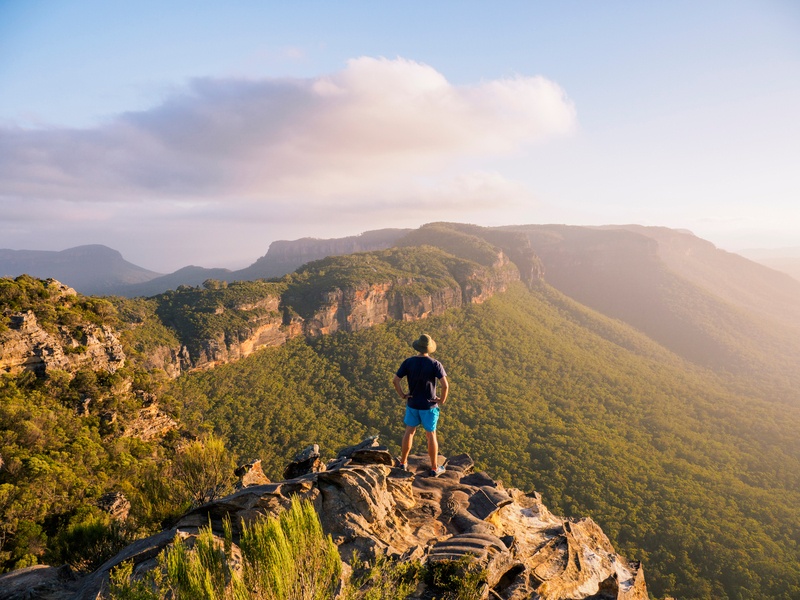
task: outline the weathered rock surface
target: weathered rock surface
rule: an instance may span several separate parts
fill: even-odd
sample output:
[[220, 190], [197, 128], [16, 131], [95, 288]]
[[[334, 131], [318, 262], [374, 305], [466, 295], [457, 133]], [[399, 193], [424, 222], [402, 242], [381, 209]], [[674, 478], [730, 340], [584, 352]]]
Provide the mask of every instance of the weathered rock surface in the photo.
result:
[[284, 470], [283, 475], [285, 479], [293, 479], [311, 473], [318, 473], [324, 471], [326, 468], [321, 459], [319, 447], [316, 443], [307, 447], [295, 455], [291, 461]]
[[65, 566], [59, 568], [43, 565], [35, 565], [0, 576], [0, 600], [60, 600], [74, 597], [79, 587], [69, 568]]
[[[188, 512], [173, 528], [132, 544], [81, 581], [73, 581], [52, 567], [14, 572], [0, 577], [0, 599], [14, 600], [25, 597], [95, 599], [106, 587], [110, 570], [125, 560], [133, 560], [135, 573], [143, 573], [156, 566], [155, 557], [178, 536], [190, 540], [208, 523], [221, 536], [223, 518], [229, 517], [234, 525], [234, 542], [241, 523], [281, 511], [295, 494], [313, 503], [326, 532], [332, 536], [344, 561], [350, 561], [354, 551], [367, 560], [381, 552], [402, 561], [413, 557], [429, 563], [463, 558], [481, 565], [486, 574], [483, 598], [509, 600], [592, 599], [648, 600], [642, 567], [617, 555], [606, 536], [591, 519], [566, 519], [552, 515], [537, 494], [506, 488], [485, 473], [473, 473], [473, 462], [467, 454], [451, 458], [440, 477], [430, 477], [427, 457], [410, 456], [408, 472], [391, 466], [391, 455], [372, 437], [358, 445], [344, 450], [320, 472], [310, 472], [286, 481], [245, 487], [238, 492]], [[296, 458], [303, 460], [316, 458], [313, 445]], [[422, 585], [413, 597], [421, 600], [430, 596]]]
[[172, 430], [178, 428], [178, 423], [167, 414], [159, 409], [159, 405], [154, 402], [138, 410], [137, 417], [126, 423], [122, 432], [122, 437], [135, 437], [145, 441], [162, 438], [167, 433]]
[[130, 502], [122, 492], [109, 492], [99, 498], [97, 504], [100, 509], [108, 513], [114, 519], [121, 522], [127, 519], [131, 506]]
[[240, 479], [237, 485], [237, 489], [258, 485], [262, 485], [271, 483], [270, 479], [263, 472], [260, 459], [258, 459], [240, 466], [236, 469], [234, 474]]
[[[48, 332], [40, 326], [32, 311], [10, 315], [10, 329], [0, 335], [0, 372], [17, 372], [28, 369], [42, 375], [53, 370], [61, 370], [73, 372], [84, 366], [90, 365], [94, 370], [102, 369], [113, 373], [125, 364], [125, 354], [115, 331], [107, 325], [100, 326], [90, 323], [80, 324], [74, 332], [62, 326], [55, 332]], [[49, 285], [63, 288], [65, 294], [75, 295], [74, 291], [51, 279]]]

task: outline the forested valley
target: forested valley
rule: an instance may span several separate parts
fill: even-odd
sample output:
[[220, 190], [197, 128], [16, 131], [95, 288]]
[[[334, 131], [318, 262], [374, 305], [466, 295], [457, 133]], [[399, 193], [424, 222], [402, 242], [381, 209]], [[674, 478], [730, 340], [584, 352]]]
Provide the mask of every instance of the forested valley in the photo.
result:
[[[520, 286], [492, 301], [425, 322], [424, 327], [439, 343], [438, 359], [447, 367], [452, 396], [443, 412], [439, 439], [444, 455], [468, 452], [485, 469], [514, 487], [539, 490], [552, 510], [568, 516], [592, 515], [623, 554], [644, 561], [651, 592], [682, 597], [792, 597], [800, 588], [800, 556], [797, 545], [800, 528], [800, 462], [795, 442], [800, 410], [728, 389], [720, 379], [682, 361], [633, 331], [585, 310], [551, 289], [533, 294]], [[184, 421], [196, 428], [212, 427], [241, 458], [261, 457], [271, 478], [279, 476], [290, 450], [315, 442], [329, 452], [366, 434], [379, 433], [390, 445], [399, 446], [403, 406], [390, 387], [390, 377], [421, 328], [417, 323], [395, 323], [358, 333], [332, 335], [309, 343], [297, 341], [239, 363], [178, 380], [169, 392]]]

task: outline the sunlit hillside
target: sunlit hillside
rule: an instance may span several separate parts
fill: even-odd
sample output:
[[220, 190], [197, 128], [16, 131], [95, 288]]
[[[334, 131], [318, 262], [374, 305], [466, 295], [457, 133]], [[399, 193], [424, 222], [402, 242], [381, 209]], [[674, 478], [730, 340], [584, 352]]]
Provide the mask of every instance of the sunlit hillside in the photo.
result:
[[[687, 598], [721, 597], [749, 590], [754, 596], [791, 598], [800, 584], [795, 540], [800, 524], [795, 507], [800, 501], [800, 460], [796, 440], [800, 410], [734, 391], [720, 378], [682, 360], [631, 329], [590, 312], [551, 289], [529, 292], [521, 286], [480, 306], [472, 306], [426, 322], [422, 327], [436, 338], [452, 384], [452, 399], [445, 411], [440, 432], [444, 454], [468, 452], [487, 469], [515, 486], [540, 490], [548, 502], [567, 515], [592, 514], [622, 551], [645, 562], [652, 592]], [[327, 452], [365, 433], [380, 433], [383, 439], [399, 441], [403, 408], [389, 388], [390, 377], [421, 325], [396, 323], [353, 334], [332, 335], [310, 343], [299, 341], [208, 373], [181, 378], [169, 392], [192, 427], [213, 426], [242, 457], [263, 457], [270, 475], [279, 475], [288, 449], [319, 442]]]

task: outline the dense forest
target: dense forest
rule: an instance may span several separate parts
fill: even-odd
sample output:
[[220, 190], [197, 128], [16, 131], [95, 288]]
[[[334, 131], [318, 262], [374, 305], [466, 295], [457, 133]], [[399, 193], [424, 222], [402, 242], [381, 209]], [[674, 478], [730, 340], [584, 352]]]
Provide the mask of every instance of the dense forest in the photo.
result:
[[[531, 293], [520, 286], [480, 306], [471, 306], [424, 323], [424, 329], [436, 339], [451, 382], [451, 399], [443, 411], [440, 439], [443, 454], [470, 453], [482, 467], [512, 486], [540, 490], [551, 509], [567, 516], [591, 515], [604, 529], [621, 553], [644, 561], [651, 592], [689, 598], [793, 598], [800, 592], [799, 542], [800, 466], [796, 440], [800, 411], [728, 389], [721, 380], [667, 352], [630, 329], [592, 313], [551, 289]], [[290, 449], [317, 442], [329, 453], [365, 433], [378, 433], [391, 445], [398, 446], [403, 408], [390, 389], [389, 379], [421, 328], [417, 323], [394, 323], [362, 332], [327, 336], [309, 343], [301, 340], [210, 372], [178, 379], [168, 393], [191, 428], [213, 427], [240, 456], [259, 456], [270, 476], [278, 478]]]
[[[310, 314], [309, 298], [330, 289], [346, 274], [351, 282], [421, 275], [421, 291], [493, 261], [497, 244], [532, 273], [539, 267], [529, 254], [507, 245], [521, 237], [493, 231], [474, 241], [475, 228], [438, 226], [406, 237], [405, 244], [438, 242], [438, 249], [409, 247], [318, 261], [279, 281], [230, 283], [208, 281], [203, 288], [184, 288], [149, 299], [96, 298], [55, 293], [49, 283], [27, 277], [0, 280], [0, 343], [9, 330], [9, 314], [32, 311], [43, 330], [71, 341], [68, 354], [79, 357], [90, 327], [104, 325], [117, 330], [128, 361], [114, 373], [84, 365], [73, 371], [23, 372], [0, 375], [0, 564], [3, 571], [39, 563], [64, 564], [84, 573], [132, 540], [153, 532], [193, 505], [232, 490], [234, 465], [259, 458], [269, 478], [278, 479], [294, 452], [314, 442], [328, 455], [375, 432], [394, 452], [399, 444], [403, 408], [389, 382], [400, 361], [412, 352], [409, 343], [425, 330], [435, 338], [451, 384], [450, 400], [442, 412], [439, 443], [445, 456], [468, 452], [480, 467], [511, 486], [540, 492], [553, 513], [597, 520], [620, 553], [643, 562], [651, 593], [686, 598], [800, 598], [800, 453], [800, 405], [796, 345], [789, 327], [783, 331], [718, 295], [711, 296], [663, 266], [648, 275], [665, 300], [646, 306], [656, 317], [687, 313], [690, 305], [706, 306], [711, 318], [695, 314], [680, 323], [706, 324], [700, 340], [723, 348], [725, 361], [707, 361], [677, 336], [672, 346], [657, 337], [672, 333], [662, 325], [644, 334], [635, 322], [637, 303], [614, 302], [614, 295], [632, 291], [618, 272], [604, 298], [619, 314], [604, 316], [598, 296], [581, 298], [569, 286], [585, 276], [585, 261], [572, 279], [546, 273], [543, 281], [518, 282], [481, 304], [468, 304], [422, 322], [393, 321], [364, 330], [307, 338], [300, 336], [234, 363], [171, 378], [165, 370], [170, 352], [198, 347], [210, 336], [237, 337], [256, 319]], [[167, 414], [175, 425], [152, 437], [130, 433], [141, 412], [149, 407]], [[97, 506], [107, 492], [123, 492], [130, 501], [130, 517], [121, 523]], [[259, 301], [284, 295], [283, 316]], [[564, 254], [541, 249], [546, 269]], [[540, 245], [542, 232], [528, 230], [524, 235]], [[610, 276], [623, 267], [604, 264]], [[639, 263], [632, 272], [648, 271]]]

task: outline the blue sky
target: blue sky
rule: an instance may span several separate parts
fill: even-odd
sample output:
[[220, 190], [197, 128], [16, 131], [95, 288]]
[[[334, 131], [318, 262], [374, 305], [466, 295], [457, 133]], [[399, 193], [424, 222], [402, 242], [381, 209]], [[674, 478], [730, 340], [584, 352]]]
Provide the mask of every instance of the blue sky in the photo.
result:
[[92, 242], [118, 248], [128, 260], [164, 273], [188, 264], [239, 267], [264, 254], [272, 240], [350, 235], [382, 227], [412, 227], [439, 220], [484, 224], [551, 223], [590, 225], [629, 223], [685, 228], [726, 249], [800, 247], [800, 3], [791, 1], [545, 2], [150, 2], [0, 0], [0, 248], [58, 250]]

